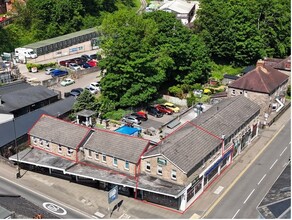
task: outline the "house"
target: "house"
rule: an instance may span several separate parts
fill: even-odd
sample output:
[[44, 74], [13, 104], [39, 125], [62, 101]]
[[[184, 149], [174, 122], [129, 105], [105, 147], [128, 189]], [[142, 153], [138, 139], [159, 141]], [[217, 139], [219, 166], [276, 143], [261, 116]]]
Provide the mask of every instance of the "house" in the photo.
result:
[[119, 193], [183, 211], [191, 204], [232, 161], [232, 158], [240, 154], [258, 134], [258, 117], [260, 110], [259, 106], [244, 96], [236, 96], [222, 101], [212, 107], [196, 118], [185, 123], [154, 146], [150, 147], [150, 141], [140, 138], [102, 129], [95, 129], [63, 121], [44, 114], [29, 131], [30, 147], [9, 158], [10, 160], [21, 163], [21, 167], [34, 170], [40, 168], [49, 174], [55, 174], [69, 176], [73, 182], [94, 181], [96, 186], [101, 189], [110, 189], [117, 185]]
[[284, 59], [272, 58], [264, 58], [264, 65], [266, 66], [270, 66], [274, 68], [275, 69], [279, 70], [281, 72], [286, 74], [290, 76], [291, 74], [291, 54], [290, 56]]
[[228, 85], [228, 97], [242, 95], [248, 98], [256, 103], [260, 105], [261, 109], [261, 115], [260, 113], [262, 123], [266, 123], [265, 122], [273, 110], [277, 112], [285, 105], [285, 95], [287, 90], [288, 84], [289, 76], [277, 70], [270, 66], [264, 65], [264, 61], [260, 60], [257, 63], [256, 68], [246, 74], [240, 78]]
[[181, 21], [184, 25], [187, 25], [193, 21], [195, 16], [195, 12], [197, 9], [199, 2], [197, 1], [176, 0], [175, 0], [171, 1], [165, 1], [165, 3], [158, 9], [160, 10], [173, 13], [176, 14], [176, 18]]
[[15, 82], [6, 84], [0, 87], [0, 113], [13, 114], [15, 118], [50, 104], [55, 102], [59, 100], [59, 94], [42, 86], [33, 86], [23, 81], [17, 81]]

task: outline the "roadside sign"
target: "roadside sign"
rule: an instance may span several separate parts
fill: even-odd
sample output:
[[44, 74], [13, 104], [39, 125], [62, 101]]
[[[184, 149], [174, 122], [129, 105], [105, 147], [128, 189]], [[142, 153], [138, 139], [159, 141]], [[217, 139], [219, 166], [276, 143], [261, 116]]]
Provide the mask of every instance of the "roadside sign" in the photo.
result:
[[109, 204], [118, 198], [118, 186], [115, 186], [115, 187], [111, 189], [108, 193], [108, 202]]

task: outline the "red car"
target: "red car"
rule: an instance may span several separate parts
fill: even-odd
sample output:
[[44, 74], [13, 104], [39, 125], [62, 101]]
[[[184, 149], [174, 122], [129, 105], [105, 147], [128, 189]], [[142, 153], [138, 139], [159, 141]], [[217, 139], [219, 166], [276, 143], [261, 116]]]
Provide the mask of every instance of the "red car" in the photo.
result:
[[92, 67], [98, 66], [97, 65], [97, 61], [91, 60], [86, 63], [88, 64]]
[[158, 104], [154, 106], [156, 107], [155, 108], [159, 111], [165, 114], [171, 115], [172, 113], [173, 115], [173, 110], [170, 109], [162, 105]]
[[136, 112], [131, 114], [131, 115], [136, 117], [140, 120], [145, 121], [149, 120], [148, 119], [147, 113], [143, 111], [140, 111]]

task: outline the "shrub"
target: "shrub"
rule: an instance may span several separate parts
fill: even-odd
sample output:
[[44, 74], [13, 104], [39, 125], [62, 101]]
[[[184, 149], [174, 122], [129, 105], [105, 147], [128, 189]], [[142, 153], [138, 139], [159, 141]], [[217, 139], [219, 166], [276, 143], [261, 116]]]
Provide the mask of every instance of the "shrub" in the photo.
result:
[[122, 109], [118, 109], [118, 110], [108, 112], [103, 116], [106, 118], [114, 120], [119, 120], [125, 115], [131, 111], [126, 111]]
[[173, 86], [168, 89], [168, 90], [170, 93], [171, 94], [182, 99], [183, 97], [183, 92], [182, 88], [181, 88], [178, 86]]
[[189, 97], [187, 97], [187, 106], [190, 107], [194, 104], [196, 103], [196, 99], [197, 99], [194, 94], [195, 93], [191, 92]]

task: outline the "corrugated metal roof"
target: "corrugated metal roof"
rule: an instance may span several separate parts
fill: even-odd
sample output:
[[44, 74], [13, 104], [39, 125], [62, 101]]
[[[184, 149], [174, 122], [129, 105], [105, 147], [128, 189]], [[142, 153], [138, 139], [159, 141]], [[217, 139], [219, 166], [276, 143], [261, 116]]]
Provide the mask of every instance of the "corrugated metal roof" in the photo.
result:
[[188, 14], [193, 8], [197, 3], [198, 2], [193, 1], [175, 0], [173, 1], [169, 1], [167, 2], [158, 9], [161, 10], [168, 10], [168, 9], [178, 13], [184, 14]]
[[92, 33], [96, 33], [97, 31], [97, 29], [95, 28], [91, 28], [89, 29], [83, 30], [57, 37], [41, 41], [33, 43], [23, 46], [21, 47], [25, 48], [29, 48], [34, 49], [45, 46], [57, 43], [58, 42], [64, 41], [76, 37]]

